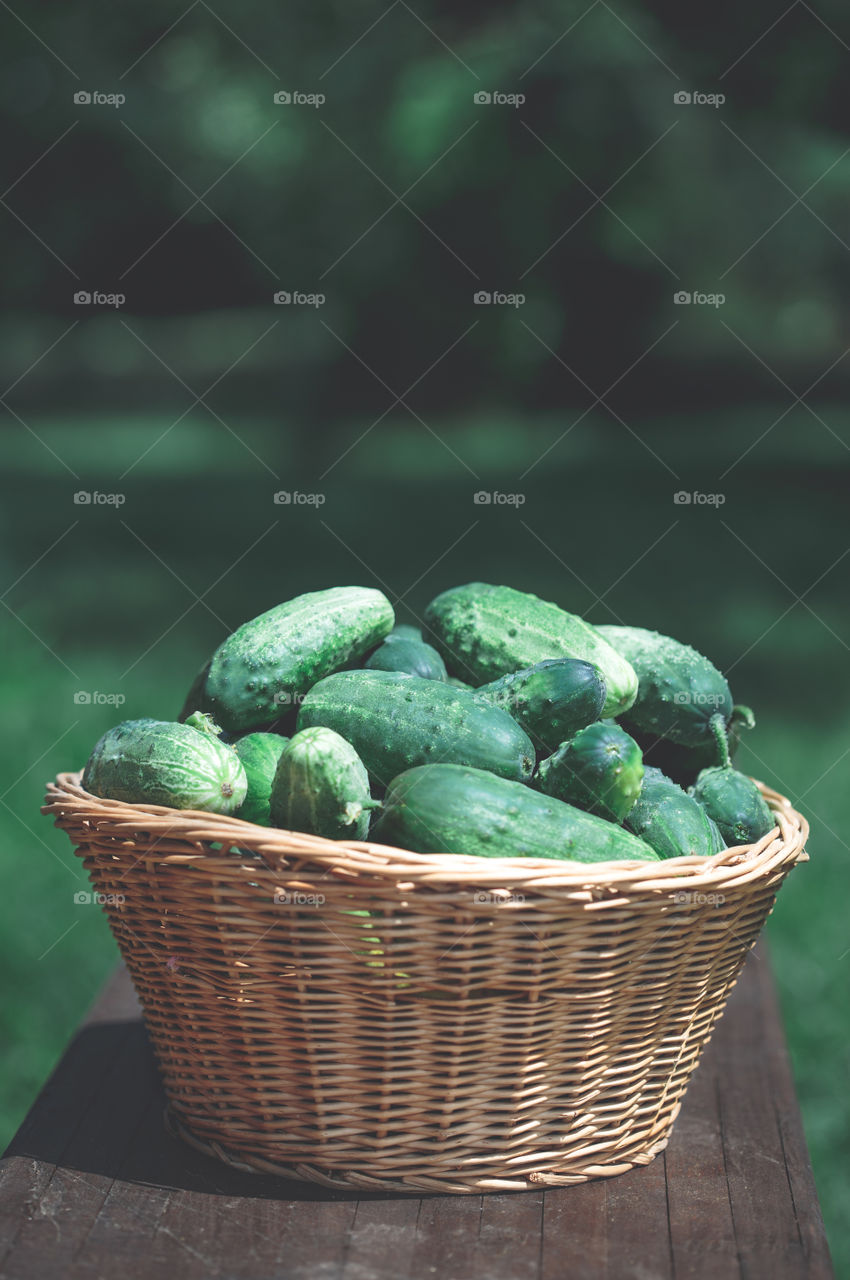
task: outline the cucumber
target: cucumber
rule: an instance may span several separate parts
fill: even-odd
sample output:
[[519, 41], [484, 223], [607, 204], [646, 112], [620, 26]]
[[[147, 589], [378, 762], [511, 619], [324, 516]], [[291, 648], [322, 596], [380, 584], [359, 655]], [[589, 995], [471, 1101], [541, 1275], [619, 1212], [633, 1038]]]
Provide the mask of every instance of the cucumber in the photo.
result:
[[236, 816], [244, 820], [266, 826], [270, 826], [270, 792], [281, 754], [290, 739], [276, 734], [258, 732], [243, 736], [233, 746], [244, 767], [247, 779], [247, 794]]
[[482, 686], [476, 690], [478, 695], [508, 711], [524, 728], [541, 754], [553, 753], [561, 743], [599, 718], [606, 696], [604, 681], [597, 667], [580, 659], [565, 658], [547, 660]]
[[96, 745], [85, 767], [82, 786], [93, 795], [128, 803], [153, 804], [178, 809], [194, 809], [233, 815], [243, 802], [247, 791], [247, 777], [235, 749], [218, 741], [214, 733], [197, 729], [189, 725], [148, 719], [122, 722], [104, 734]]
[[503, 709], [478, 698], [474, 692], [455, 688], [445, 683], [395, 672], [356, 670], [337, 673], [318, 682], [305, 697], [298, 714], [297, 729], [321, 725], [335, 730], [351, 743], [365, 764], [371, 778], [381, 786], [406, 769], [426, 763], [446, 762], [488, 769], [501, 776], [521, 781], [531, 777], [535, 762], [534, 746], [522, 728]]
[[287, 830], [304, 832], [332, 839], [363, 840], [367, 833], [373, 804], [366, 769], [352, 746], [338, 734], [328, 728], [316, 727], [298, 732], [285, 747], [281, 755], [271, 789], [270, 810], [272, 823]]
[[469, 683], [454, 676], [448, 676], [446, 683], [453, 687], [467, 690], [471, 690], [475, 687]]
[[[666, 775], [681, 786], [686, 788], [692, 786], [701, 770], [719, 764], [721, 758], [714, 738], [695, 747], [685, 747], [653, 734], [641, 733], [632, 727], [632, 733], [642, 750], [645, 763], [658, 768]], [[740, 740], [742, 730], [754, 728], [755, 718], [749, 708], [734, 706], [727, 733], [728, 748], [730, 759], [734, 759]]]
[[637, 800], [640, 793], [644, 770], [641, 752], [636, 742], [618, 726], [609, 726], [599, 722], [584, 728], [539, 765], [536, 782], [542, 792], [616, 823], [622, 822]]
[[720, 714], [727, 725], [732, 716], [733, 704], [730, 689], [724, 677], [710, 661], [694, 649], [667, 636], [639, 628], [603, 625], [598, 630], [628, 660], [638, 675], [639, 686], [636, 701], [622, 718], [626, 730], [657, 735], [681, 746], [696, 747], [712, 743], [711, 716]]
[[425, 612], [425, 621], [450, 671], [478, 686], [548, 659], [579, 658], [598, 666], [606, 685], [605, 715], [618, 715], [632, 705], [638, 690], [637, 676], [627, 661], [589, 623], [536, 596], [504, 586], [473, 583], [445, 591], [430, 603]]
[[181, 718], [196, 710], [211, 712], [224, 729], [234, 732], [248, 730], [272, 723], [319, 679], [361, 657], [383, 640], [394, 624], [393, 608], [382, 592], [372, 588], [340, 587], [301, 595], [242, 625], [216, 650], [206, 670], [197, 677]]
[[645, 767], [640, 796], [624, 820], [626, 828], [647, 842], [662, 859], [684, 856], [711, 856], [726, 847], [717, 827], [699, 803], [654, 767]]
[[491, 857], [526, 857], [572, 860], [585, 863], [624, 859], [642, 861], [657, 860], [657, 854], [644, 842], [611, 823], [484, 770], [452, 764], [431, 764], [410, 769], [391, 781], [372, 839], [416, 852], [461, 854]]
[[424, 638], [420, 628], [410, 624], [396, 624], [392, 629], [390, 636], [424, 642]]
[[776, 827], [775, 820], [756, 784], [748, 777], [731, 766], [730, 758], [725, 736], [720, 725], [715, 725], [722, 764], [701, 771], [691, 793], [718, 827], [728, 846], [754, 843]]
[[447, 673], [443, 660], [437, 650], [423, 640], [392, 632], [370, 656], [364, 665], [366, 669], [396, 671], [429, 679], [446, 681]]

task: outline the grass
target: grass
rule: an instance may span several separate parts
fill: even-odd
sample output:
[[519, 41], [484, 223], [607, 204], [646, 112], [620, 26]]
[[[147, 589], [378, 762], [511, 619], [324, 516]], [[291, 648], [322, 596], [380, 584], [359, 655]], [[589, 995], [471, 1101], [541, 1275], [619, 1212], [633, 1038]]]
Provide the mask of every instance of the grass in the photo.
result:
[[[320, 475], [360, 434], [354, 426], [307, 443], [288, 429], [254, 420], [242, 434], [278, 475], [273, 477], [236, 441], [198, 421], [154, 444], [169, 422], [100, 420], [69, 432], [56, 422], [32, 425], [77, 474], [75, 479], [34, 439], [22, 432], [10, 439], [2, 518], [3, 662], [0, 666], [0, 839], [0, 961], [7, 993], [0, 1030], [7, 1045], [0, 1106], [0, 1145], [10, 1138], [117, 954], [98, 908], [74, 904], [73, 892], [86, 883], [67, 840], [38, 814], [45, 781], [61, 769], [80, 767], [97, 737], [118, 718], [176, 715], [194, 672], [229, 629], [284, 597], [345, 581], [383, 584], [397, 598], [399, 619], [410, 620], [446, 585], [476, 578], [525, 586], [599, 622], [621, 620], [654, 627], [696, 644], [728, 672], [737, 698], [756, 707], [759, 725], [742, 748], [740, 764], [797, 802], [812, 822], [811, 862], [792, 873], [767, 927], [806, 1131], [838, 1274], [850, 1269], [844, 1209], [850, 1188], [846, 1158], [850, 1120], [844, 1084], [850, 1065], [846, 899], [850, 794], [846, 784], [850, 745], [846, 671], [846, 453], [819, 440], [816, 462], [784, 430], [719, 481], [720, 471], [758, 433], [749, 414], [718, 418], [714, 452], [706, 448], [706, 423], [686, 434], [672, 421], [658, 423], [652, 446], [679, 475], [672, 478], [641, 445], [591, 416], [522, 481], [515, 479], [565, 426], [480, 419], [440, 431], [479, 475], [472, 476], [422, 428], [388, 419], [321, 480]], [[673, 489], [713, 492], [723, 487], [723, 507], [674, 506]], [[122, 491], [123, 506], [74, 506], [74, 490]], [[521, 507], [473, 504], [478, 490], [523, 491]], [[276, 489], [324, 493], [320, 507], [273, 504]], [[123, 706], [74, 703], [80, 689], [124, 696]], [[115, 478], [151, 445], [151, 451], [122, 482]]]

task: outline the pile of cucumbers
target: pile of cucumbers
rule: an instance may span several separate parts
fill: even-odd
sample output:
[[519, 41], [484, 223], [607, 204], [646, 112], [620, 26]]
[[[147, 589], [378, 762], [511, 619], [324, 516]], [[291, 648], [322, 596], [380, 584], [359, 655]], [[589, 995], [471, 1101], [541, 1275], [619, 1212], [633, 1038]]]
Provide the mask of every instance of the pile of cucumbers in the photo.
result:
[[422, 628], [395, 624], [394, 610], [382, 591], [345, 586], [301, 595], [244, 624], [220, 646], [197, 675], [178, 721], [134, 720], [110, 729], [96, 745], [83, 773], [83, 785], [92, 795], [132, 803], [230, 814], [257, 824], [342, 840], [372, 840], [415, 851], [597, 862], [611, 860], [651, 861], [686, 855], [710, 856], [730, 846], [753, 843], [776, 826], [757, 786], [730, 762], [740, 731], [754, 724], [751, 710], [734, 704], [725, 677], [702, 654], [675, 640], [641, 628], [593, 625], [549, 602], [511, 587], [474, 583], [445, 590], [426, 607]]

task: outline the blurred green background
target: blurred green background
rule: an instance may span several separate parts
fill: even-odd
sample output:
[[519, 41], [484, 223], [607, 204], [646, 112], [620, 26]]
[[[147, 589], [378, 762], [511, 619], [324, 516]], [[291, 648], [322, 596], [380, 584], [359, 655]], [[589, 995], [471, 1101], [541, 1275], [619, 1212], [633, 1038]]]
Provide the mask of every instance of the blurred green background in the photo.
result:
[[[478, 577], [532, 590], [592, 619], [650, 626], [698, 646], [728, 674], [736, 699], [755, 706], [759, 725], [740, 750], [742, 766], [789, 796], [812, 820], [811, 861], [791, 876], [768, 926], [803, 1115], [838, 1273], [847, 1273], [848, 1112], [848, 683], [848, 250], [850, 31], [839, 3], [776, 12], [770, 5], [552, 4], [319, 4], [294, 12], [244, 0], [235, 12], [130, 1], [119, 9], [45, 2], [27, 25], [4, 13], [4, 312], [0, 324], [2, 502], [2, 863], [3, 1078], [0, 1143], [11, 1135], [117, 954], [99, 910], [72, 902], [84, 879], [66, 839], [37, 813], [46, 778], [82, 765], [96, 738], [119, 717], [176, 715], [194, 672], [230, 628], [299, 591], [352, 582], [384, 586], [407, 621], [444, 587]], [[74, 302], [78, 292], [124, 296], [119, 305]], [[275, 102], [274, 94], [325, 95], [321, 105]], [[79, 692], [125, 698], [122, 706], [74, 700]], [[124, 103], [74, 102], [77, 94], [124, 95]], [[280, 293], [322, 300], [274, 303]]]

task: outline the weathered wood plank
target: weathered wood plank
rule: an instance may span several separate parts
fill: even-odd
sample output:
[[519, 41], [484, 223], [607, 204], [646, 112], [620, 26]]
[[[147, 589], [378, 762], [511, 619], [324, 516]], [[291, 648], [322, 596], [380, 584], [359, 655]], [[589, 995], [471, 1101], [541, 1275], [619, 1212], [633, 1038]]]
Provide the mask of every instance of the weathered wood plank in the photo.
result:
[[163, 1094], [128, 977], [119, 970], [75, 1038], [0, 1164], [0, 1240], [8, 1251], [0, 1269], [4, 1280], [97, 1280], [108, 1275], [137, 1280], [174, 1272], [187, 1280], [257, 1280], [279, 1275], [295, 1280], [427, 1280], [436, 1275], [493, 1280], [551, 1280], [566, 1274], [576, 1279], [707, 1280], [714, 1277], [828, 1280], [832, 1273], [769, 968], [765, 959], [749, 962], [689, 1090], [668, 1151], [650, 1165], [618, 1178], [541, 1192], [460, 1197], [402, 1197], [346, 1193], [235, 1172], [166, 1135], [162, 1125]]

